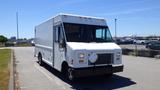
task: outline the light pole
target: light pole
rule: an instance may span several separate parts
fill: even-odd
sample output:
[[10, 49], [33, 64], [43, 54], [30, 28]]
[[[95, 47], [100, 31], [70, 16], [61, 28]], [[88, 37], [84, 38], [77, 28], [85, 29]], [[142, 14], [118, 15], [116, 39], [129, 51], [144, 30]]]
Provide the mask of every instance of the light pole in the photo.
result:
[[117, 19], [115, 19], [115, 42], [117, 39]]
[[16, 19], [17, 31], [17, 41], [18, 43], [19, 35], [19, 31], [18, 18], [18, 12], [16, 12]]

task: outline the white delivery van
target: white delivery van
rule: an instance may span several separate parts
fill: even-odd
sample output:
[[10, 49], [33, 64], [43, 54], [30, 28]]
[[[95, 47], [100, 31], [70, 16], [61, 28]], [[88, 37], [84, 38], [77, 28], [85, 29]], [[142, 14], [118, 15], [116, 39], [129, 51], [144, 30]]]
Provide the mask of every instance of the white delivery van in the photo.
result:
[[105, 19], [93, 17], [76, 15], [64, 14], [60, 14], [39, 25], [35, 27], [35, 56], [38, 57], [39, 63], [41, 66], [44, 62], [59, 71], [63, 73], [71, 80], [75, 78], [89, 76], [106, 74], [111, 75], [116, 72], [120, 72], [123, 71], [122, 56], [122, 51], [121, 49], [113, 40], [108, 27], [106, 23]]

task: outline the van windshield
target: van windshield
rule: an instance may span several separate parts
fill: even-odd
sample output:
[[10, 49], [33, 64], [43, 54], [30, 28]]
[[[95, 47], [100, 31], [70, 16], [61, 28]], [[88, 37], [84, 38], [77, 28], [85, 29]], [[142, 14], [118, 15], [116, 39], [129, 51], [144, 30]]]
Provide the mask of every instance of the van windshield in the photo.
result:
[[113, 40], [109, 30], [107, 26], [102, 26], [88, 25], [76, 24], [64, 23], [64, 27], [66, 35], [67, 42], [113, 42]]

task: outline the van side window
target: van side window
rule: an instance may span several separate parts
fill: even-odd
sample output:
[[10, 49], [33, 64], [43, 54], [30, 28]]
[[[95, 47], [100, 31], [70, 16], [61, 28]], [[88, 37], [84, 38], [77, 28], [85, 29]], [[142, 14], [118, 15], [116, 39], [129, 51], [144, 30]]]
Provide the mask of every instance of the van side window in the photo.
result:
[[60, 27], [57, 26], [55, 29], [56, 31], [56, 35], [55, 33], [56, 38], [55, 42], [59, 42], [60, 40], [60, 35], [61, 37], [60, 31]]
[[56, 36], [55, 34], [56, 38], [56, 41], [54, 41], [58, 43], [60, 48], [64, 48], [65, 46], [65, 41], [63, 31], [61, 26], [57, 26], [56, 29]]
[[62, 28], [58, 27], [58, 42], [60, 42], [61, 34], [61, 29]]

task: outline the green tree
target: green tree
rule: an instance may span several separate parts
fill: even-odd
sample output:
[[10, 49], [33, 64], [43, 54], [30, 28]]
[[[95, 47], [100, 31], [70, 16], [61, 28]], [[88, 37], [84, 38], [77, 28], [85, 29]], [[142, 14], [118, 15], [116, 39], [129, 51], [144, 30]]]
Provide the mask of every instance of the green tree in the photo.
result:
[[1, 35], [0, 36], [0, 42], [1, 44], [5, 44], [8, 40], [5, 36]]

